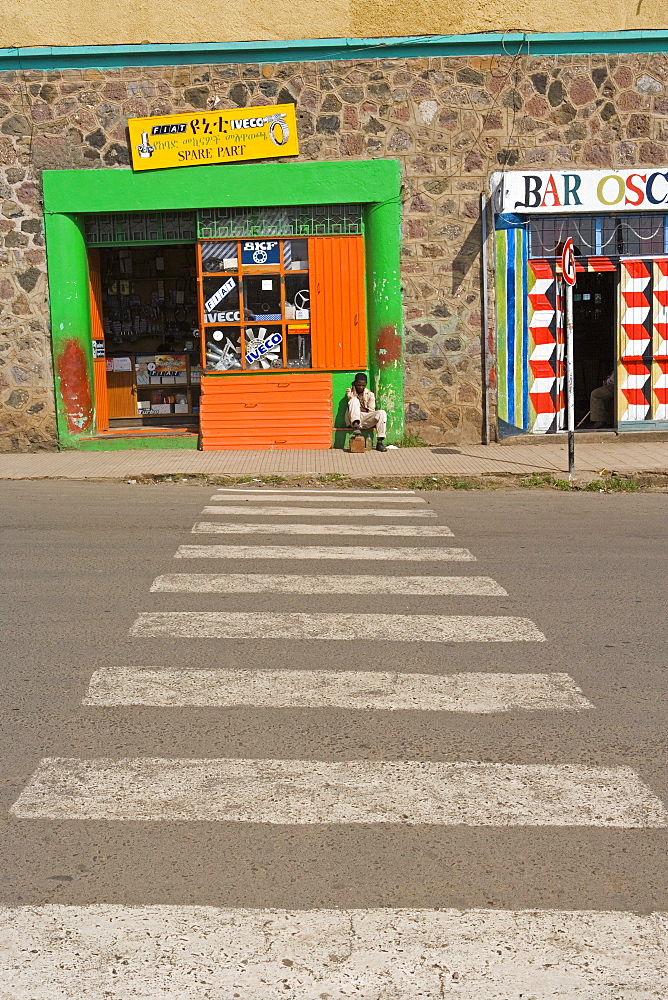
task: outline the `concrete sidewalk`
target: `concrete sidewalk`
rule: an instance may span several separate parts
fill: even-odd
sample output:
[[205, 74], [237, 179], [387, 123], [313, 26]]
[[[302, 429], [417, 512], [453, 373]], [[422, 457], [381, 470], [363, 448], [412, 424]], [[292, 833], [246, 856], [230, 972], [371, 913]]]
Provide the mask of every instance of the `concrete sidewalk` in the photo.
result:
[[[523, 475], [550, 473], [557, 477], [567, 476], [567, 443], [563, 440], [531, 445], [502, 446], [497, 444], [464, 446], [460, 448], [432, 447], [391, 450], [384, 454], [369, 450], [361, 455], [352, 455], [341, 450], [301, 450], [202, 452], [187, 450], [133, 450], [110, 452], [67, 452], [0, 455], [0, 479], [30, 479], [53, 478], [92, 480], [120, 479], [145, 475], [200, 474], [241, 476], [281, 474], [292, 476], [336, 473], [353, 477], [418, 477], [422, 475], [462, 476]], [[585, 443], [576, 445], [576, 478], [590, 480], [602, 472], [628, 475], [642, 473], [668, 473], [668, 442], [626, 443], [615, 437], [608, 443]]]

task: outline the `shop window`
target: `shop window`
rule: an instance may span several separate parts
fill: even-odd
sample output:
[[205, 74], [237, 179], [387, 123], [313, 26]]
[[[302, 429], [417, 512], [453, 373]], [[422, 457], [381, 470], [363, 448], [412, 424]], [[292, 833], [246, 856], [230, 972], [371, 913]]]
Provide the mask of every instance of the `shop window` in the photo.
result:
[[201, 260], [203, 273], [211, 272], [218, 273], [238, 270], [238, 257], [236, 240], [228, 242], [222, 242], [208, 243], [201, 245]]
[[225, 326], [223, 327], [206, 327], [206, 355], [207, 369], [214, 371], [226, 371], [241, 369], [241, 327]]
[[237, 275], [228, 276], [204, 276], [202, 284], [205, 323], [238, 323], [240, 319], [240, 287]]
[[288, 274], [285, 278], [285, 301], [286, 319], [291, 320], [305, 321], [310, 319], [310, 294], [308, 273], [303, 274]]
[[245, 357], [245, 363], [246, 369], [253, 370], [276, 368], [284, 368], [283, 357], [283, 335], [280, 327], [251, 326], [244, 329]]
[[[365, 295], [363, 241], [360, 237], [334, 239], [326, 237], [306, 239], [276, 239], [206, 240], [199, 244], [201, 287], [201, 313], [204, 335], [206, 369], [211, 372], [262, 371], [277, 369], [348, 369], [366, 365]], [[314, 287], [317, 291], [318, 307], [314, 312], [312, 297]]]
[[636, 215], [626, 215], [618, 219], [618, 254], [626, 256], [652, 256], [661, 255], [665, 252], [664, 241], [664, 217], [660, 215], [638, 214]]
[[265, 274], [256, 276], [244, 276], [243, 284], [244, 319], [260, 321], [282, 321], [281, 284], [280, 275]]
[[566, 238], [572, 237], [577, 255], [582, 257], [599, 256], [607, 257], [628, 256], [651, 257], [668, 253], [668, 216], [643, 213], [633, 214], [626, 213], [616, 216], [612, 215], [598, 216], [540, 217], [529, 219], [529, 256], [534, 259], [559, 257]]
[[197, 287], [194, 246], [153, 245], [149, 247], [122, 247], [91, 250], [89, 255], [93, 301], [92, 309], [96, 374], [96, 402], [98, 431], [107, 425], [147, 425], [176, 423], [197, 424], [201, 389]]
[[585, 216], [569, 216], [567, 217], [544, 217], [532, 218], [529, 222], [529, 256], [533, 258], [551, 258], [560, 256], [565, 240], [570, 237], [573, 239], [577, 255], [582, 256], [596, 255], [596, 218]]

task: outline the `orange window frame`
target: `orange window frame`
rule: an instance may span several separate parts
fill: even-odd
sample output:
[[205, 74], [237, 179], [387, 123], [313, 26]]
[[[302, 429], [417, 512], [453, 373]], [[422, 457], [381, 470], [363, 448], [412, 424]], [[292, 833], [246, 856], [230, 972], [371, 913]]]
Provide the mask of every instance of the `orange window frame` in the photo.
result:
[[[198, 240], [197, 268], [202, 367], [206, 374], [223, 374], [208, 370], [206, 355], [206, 332], [209, 327], [240, 328], [240, 368], [229, 370], [236, 373], [303, 372], [325, 370], [347, 370], [367, 367], [366, 296], [364, 261], [364, 240], [362, 236], [300, 237], [279, 238], [279, 264], [243, 268], [241, 255], [243, 239], [218, 238]], [[243, 277], [261, 273], [279, 275], [281, 302], [281, 321], [262, 321], [267, 328], [280, 329], [282, 337], [281, 352], [282, 368], [251, 369], [246, 366], [245, 327], [256, 322], [244, 320]], [[310, 301], [309, 329], [311, 340], [311, 366], [302, 368], [287, 367], [287, 339], [291, 322], [285, 318], [285, 275], [308, 274]], [[239, 291], [239, 322], [205, 324], [203, 277], [236, 277]], [[203, 272], [201, 248], [204, 243], [235, 243], [237, 247], [237, 270]], [[296, 239], [306, 240], [308, 244], [308, 269], [286, 270], [284, 264], [284, 244]]]
[[[206, 327], [227, 327], [240, 329], [240, 356], [241, 368], [231, 371], [253, 373], [257, 372], [304, 371], [313, 370], [309, 368], [296, 369], [287, 367], [287, 328], [290, 321], [285, 319], [285, 289], [284, 278], [285, 274], [309, 274], [309, 270], [286, 270], [284, 264], [284, 244], [291, 239], [278, 239], [279, 247], [279, 265], [255, 265], [252, 270], [248, 265], [244, 268], [241, 255], [243, 240], [217, 239], [198, 240], [197, 264], [198, 296], [200, 315], [200, 330], [202, 366], [205, 373], [216, 374], [208, 371], [206, 355]], [[257, 275], [261, 273], [279, 275], [282, 320], [278, 321], [262, 321], [262, 325], [274, 329], [280, 329], [282, 337], [281, 350], [282, 366], [269, 369], [249, 369], [246, 364], [245, 333], [245, 325], [257, 325], [258, 321], [244, 320], [243, 277]], [[238, 283], [239, 295], [239, 322], [205, 324], [203, 277], [235, 277]], [[201, 249], [203, 243], [237, 243], [237, 270], [203, 272]]]

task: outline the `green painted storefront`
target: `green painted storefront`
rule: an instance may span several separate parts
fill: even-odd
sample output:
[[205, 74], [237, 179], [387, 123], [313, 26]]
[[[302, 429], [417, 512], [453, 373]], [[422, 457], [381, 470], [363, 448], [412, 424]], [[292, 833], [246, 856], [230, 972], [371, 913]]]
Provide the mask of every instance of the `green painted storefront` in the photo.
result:
[[[379, 405], [388, 411], [388, 442], [399, 439], [403, 432], [403, 343], [400, 274], [400, 167], [394, 159], [356, 162], [298, 163], [291, 162], [214, 166], [135, 173], [129, 170], [106, 169], [93, 171], [60, 170], [43, 172], [44, 206], [58, 433], [60, 448], [193, 447], [196, 441], [168, 437], [106, 442], [96, 436], [89, 271], [84, 219], [87, 214], [178, 211], [200, 211], [206, 209], [296, 205], [359, 204], [363, 205], [367, 302], [368, 368], [371, 387], [375, 389]], [[332, 373], [334, 394], [341, 392], [341, 379], [350, 373]], [[335, 394], [334, 411], [336, 426], [338, 400]]]

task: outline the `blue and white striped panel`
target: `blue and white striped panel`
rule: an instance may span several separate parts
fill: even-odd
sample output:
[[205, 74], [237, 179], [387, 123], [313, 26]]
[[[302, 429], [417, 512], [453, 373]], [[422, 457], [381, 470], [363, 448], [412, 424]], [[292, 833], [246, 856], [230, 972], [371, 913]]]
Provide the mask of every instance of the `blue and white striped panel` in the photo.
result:
[[287, 240], [283, 242], [283, 262], [284, 270], [290, 270], [292, 265], [292, 245], [291, 241]]
[[496, 254], [496, 349], [498, 420], [499, 435], [503, 437], [529, 430], [529, 412], [528, 383], [529, 375], [527, 333], [527, 297], [526, 234], [519, 228], [498, 228], [495, 234]]
[[238, 266], [238, 254], [236, 241], [220, 241], [216, 242], [206, 242], [200, 244], [201, 258], [204, 272], [223, 271], [236, 270]]

